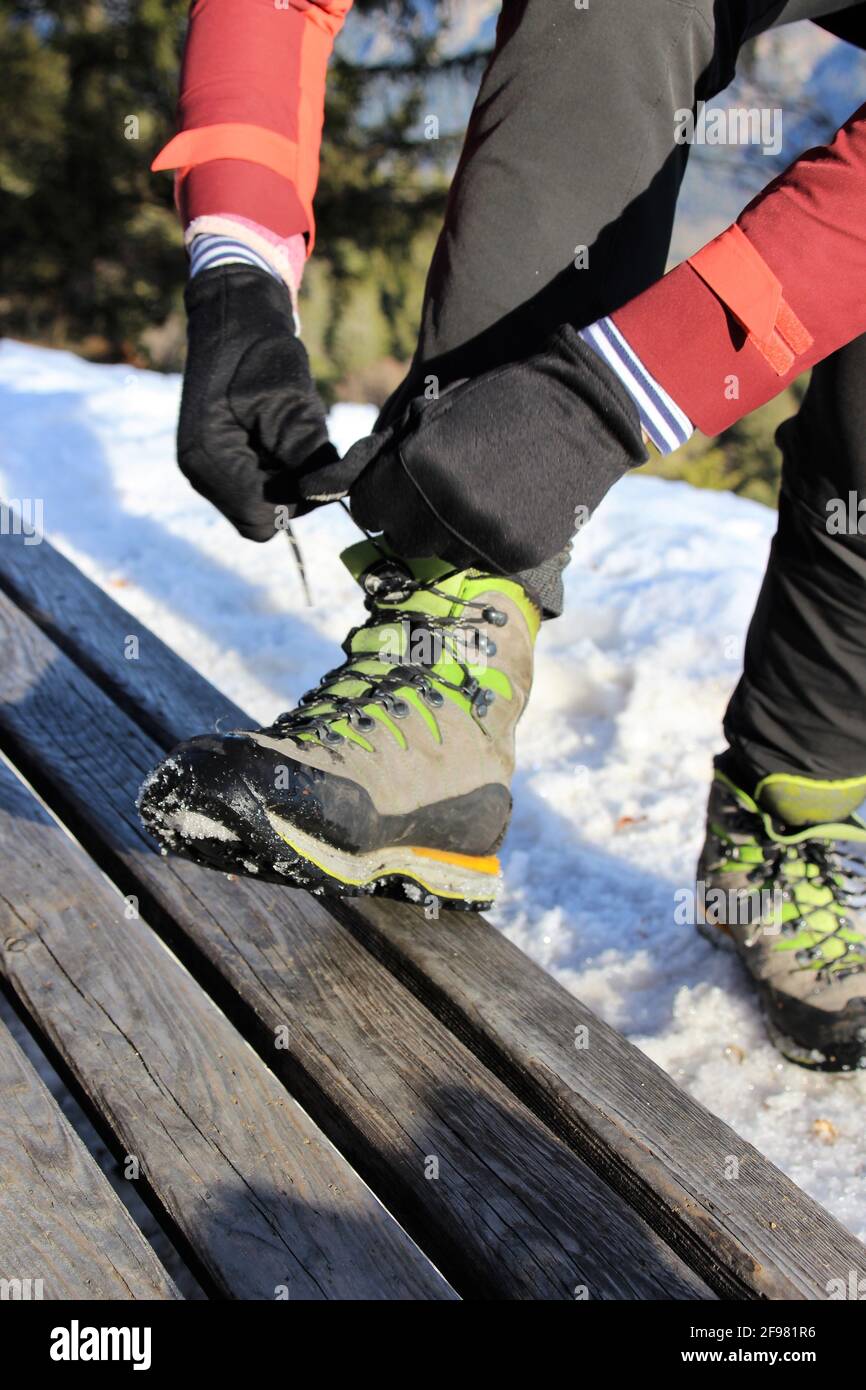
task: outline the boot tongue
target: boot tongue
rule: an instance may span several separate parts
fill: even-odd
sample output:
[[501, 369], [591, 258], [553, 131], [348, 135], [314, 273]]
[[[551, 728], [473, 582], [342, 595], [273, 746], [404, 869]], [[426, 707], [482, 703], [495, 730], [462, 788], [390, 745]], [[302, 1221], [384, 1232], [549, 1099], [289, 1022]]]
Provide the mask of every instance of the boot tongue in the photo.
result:
[[385, 575], [392, 572], [396, 575], [401, 575], [423, 580], [435, 579], [452, 571], [454, 566], [435, 557], [423, 557], [416, 559], [406, 559], [395, 555], [382, 539], [374, 543], [364, 539], [343, 551], [340, 558], [353, 577], [364, 587], [367, 574], [371, 573]]
[[[499, 594], [510, 599], [522, 613], [532, 638], [536, 637], [541, 620], [541, 611], [517, 580], [473, 568], [456, 571], [451, 563], [436, 557], [406, 558], [396, 555], [380, 537], [374, 543], [368, 540], [358, 542], [343, 552], [340, 559], [378, 609], [394, 609], [396, 613], [425, 615], [429, 617], [454, 617], [465, 611], [479, 620], [485, 616], [478, 599], [482, 595]], [[424, 587], [408, 594], [404, 585], [411, 580], [419, 581]]]
[[[343, 563], [368, 596], [373, 598], [380, 607], [394, 606], [409, 611], [445, 614], [452, 608], [451, 598], [457, 599], [470, 571], [454, 572], [454, 566], [436, 557], [405, 558], [396, 556], [383, 541], [372, 542], [364, 540], [348, 548], [340, 555]], [[440, 581], [445, 599], [424, 591], [408, 595], [405, 585], [410, 580], [419, 580], [425, 583]]]
[[844, 821], [853, 814], [866, 796], [866, 777], [827, 781], [816, 780], [794, 775], [775, 773], [763, 778], [756, 788], [755, 801], [775, 819], [791, 827], [798, 827]]

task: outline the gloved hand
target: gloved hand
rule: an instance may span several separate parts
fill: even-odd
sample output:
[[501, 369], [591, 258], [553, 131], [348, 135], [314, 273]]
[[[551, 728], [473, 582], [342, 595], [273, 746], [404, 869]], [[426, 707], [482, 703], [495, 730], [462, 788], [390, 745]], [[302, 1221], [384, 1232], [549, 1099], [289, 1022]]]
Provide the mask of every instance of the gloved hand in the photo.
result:
[[557, 330], [537, 354], [450, 387], [437, 400], [413, 399], [398, 424], [355, 444], [343, 461], [345, 474], [355, 476], [350, 495], [353, 518], [371, 533], [381, 531], [397, 553], [412, 557], [435, 554], [456, 564], [511, 574], [540, 564], [562, 550], [586, 516], [625, 472], [647, 460], [637, 408], [617, 376], [570, 325]]
[[311, 509], [317, 503], [307, 500], [305, 489], [317, 490], [315, 483], [325, 477], [324, 490], [340, 493], [339, 458], [327, 435], [324, 408], [312, 380], [306, 350], [296, 334], [288, 289], [267, 272], [236, 263], [203, 271], [190, 280], [184, 295], [188, 314], [188, 351], [178, 431], [178, 459], [181, 470], [195, 488], [210, 501], [250, 540], [268, 541], [283, 520]]

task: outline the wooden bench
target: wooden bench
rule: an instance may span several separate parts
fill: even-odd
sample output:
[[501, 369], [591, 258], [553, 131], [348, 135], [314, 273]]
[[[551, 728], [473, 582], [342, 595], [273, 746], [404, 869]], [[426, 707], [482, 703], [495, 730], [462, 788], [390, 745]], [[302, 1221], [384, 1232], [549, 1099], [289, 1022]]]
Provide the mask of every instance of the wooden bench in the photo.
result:
[[[830, 1278], [866, 1273], [866, 1250], [839, 1223], [479, 917], [445, 914], [431, 921], [413, 906], [373, 900], [324, 901], [288, 888], [226, 877], [155, 851], [138, 823], [133, 799], [142, 778], [165, 749], [191, 733], [249, 723], [241, 711], [50, 547], [0, 539], [0, 854], [0, 982], [209, 1295], [240, 1298], [599, 1299], [826, 1298]], [[44, 1297], [176, 1297], [178, 1292], [27, 1064], [0, 1034], [0, 1069], [22, 1101], [4, 1136], [0, 1174], [0, 1277], [44, 1277]], [[37, 1179], [54, 1190], [50, 1220]], [[126, 660], [128, 636], [138, 636], [138, 660]]]

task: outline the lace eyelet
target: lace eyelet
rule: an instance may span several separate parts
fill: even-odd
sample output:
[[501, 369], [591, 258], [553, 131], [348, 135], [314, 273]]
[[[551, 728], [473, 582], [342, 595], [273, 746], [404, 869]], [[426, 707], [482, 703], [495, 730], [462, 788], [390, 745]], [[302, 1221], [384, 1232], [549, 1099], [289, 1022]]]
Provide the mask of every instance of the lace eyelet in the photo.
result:
[[818, 945], [813, 947], [808, 947], [796, 952], [796, 958], [799, 963], [805, 964], [814, 962], [814, 961], [823, 959], [823, 951]]
[[445, 701], [445, 696], [435, 687], [430, 686], [424, 688], [421, 693], [426, 702], [431, 706], [435, 708], [441, 707]]
[[386, 604], [395, 604], [405, 601], [415, 589], [415, 582], [410, 570], [395, 560], [386, 557], [376, 563], [363, 577], [363, 586], [370, 602], [377, 605]]
[[492, 606], [484, 607], [482, 615], [484, 621], [498, 627], [504, 627], [508, 621], [508, 615]]
[[495, 699], [495, 693], [488, 689], [481, 689], [475, 695], [472, 702], [475, 713], [480, 718], [485, 718], [489, 711], [489, 707]]

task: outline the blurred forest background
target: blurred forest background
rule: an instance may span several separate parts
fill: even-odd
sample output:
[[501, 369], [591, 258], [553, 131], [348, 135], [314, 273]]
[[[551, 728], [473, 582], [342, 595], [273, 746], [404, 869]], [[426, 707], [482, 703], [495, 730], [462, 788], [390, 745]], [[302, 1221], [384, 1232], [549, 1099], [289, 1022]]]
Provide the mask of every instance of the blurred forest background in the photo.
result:
[[[168, 177], [149, 174], [150, 159], [171, 134], [188, 0], [0, 0], [0, 333], [71, 350], [97, 361], [121, 361], [172, 371], [182, 368], [184, 341], [182, 291], [187, 269]], [[307, 267], [302, 303], [304, 335], [325, 398], [383, 401], [411, 355], [424, 280], [472, 99], [492, 42], [497, 0], [357, 0], [332, 62], [317, 212], [317, 253]], [[796, 126], [793, 151], [787, 136], [779, 168], [842, 120], [820, 99], [824, 86], [839, 99], [858, 55], [807, 25], [796, 25], [795, 64], [788, 36], [769, 35], [749, 47], [732, 104], [762, 89], [761, 102], [783, 101]], [[728, 488], [774, 506], [778, 481], [774, 428], [792, 409], [798, 389], [714, 440], [696, 437], [672, 459], [649, 464], [650, 470], [710, 487]], [[777, 168], [758, 152], [694, 151], [674, 260], [720, 230]], [[779, 92], [778, 42], [786, 43], [788, 90]], [[424, 117], [431, 111], [440, 116], [437, 139], [429, 139]], [[777, 92], [762, 90], [763, 65], [772, 73]]]

